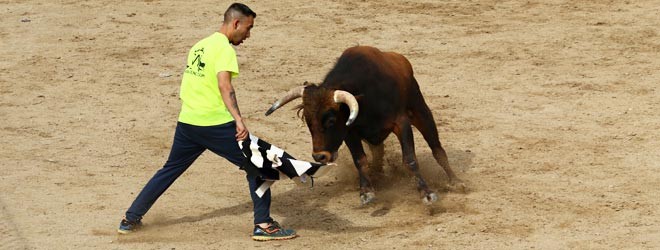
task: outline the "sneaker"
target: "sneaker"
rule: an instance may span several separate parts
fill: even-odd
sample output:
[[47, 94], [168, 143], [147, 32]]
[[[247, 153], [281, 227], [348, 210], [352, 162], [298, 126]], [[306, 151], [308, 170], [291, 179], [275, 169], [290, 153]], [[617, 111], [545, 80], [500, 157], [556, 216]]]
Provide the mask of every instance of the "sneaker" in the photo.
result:
[[262, 228], [256, 225], [253, 232], [252, 239], [258, 241], [281, 240], [291, 239], [297, 237], [297, 235], [295, 231], [291, 229], [285, 229], [280, 226], [278, 222], [273, 221], [268, 228]]
[[141, 220], [135, 221], [129, 221], [123, 218], [118, 229], [118, 233], [123, 234], [127, 234], [135, 231], [139, 229], [142, 225], [142, 224]]

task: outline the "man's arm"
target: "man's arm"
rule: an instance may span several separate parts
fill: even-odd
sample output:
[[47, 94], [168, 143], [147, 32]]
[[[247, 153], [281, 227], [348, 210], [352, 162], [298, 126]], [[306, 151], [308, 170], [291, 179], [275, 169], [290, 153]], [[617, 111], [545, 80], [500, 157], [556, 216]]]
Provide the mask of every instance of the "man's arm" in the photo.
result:
[[218, 84], [219, 89], [224, 103], [228, 110], [231, 114], [236, 122], [237, 129], [236, 139], [240, 141], [246, 139], [248, 135], [248, 131], [242, 120], [235, 93], [234, 89], [231, 83], [231, 73], [226, 71], [222, 71], [217, 74]]

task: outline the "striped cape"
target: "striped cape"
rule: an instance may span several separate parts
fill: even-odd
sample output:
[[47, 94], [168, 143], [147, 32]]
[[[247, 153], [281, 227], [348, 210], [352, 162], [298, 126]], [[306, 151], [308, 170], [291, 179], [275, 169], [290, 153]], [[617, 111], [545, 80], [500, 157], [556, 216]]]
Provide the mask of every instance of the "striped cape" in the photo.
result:
[[328, 165], [324, 164], [297, 160], [283, 150], [251, 134], [246, 140], [237, 142], [246, 158], [241, 168], [246, 171], [248, 175], [260, 177], [256, 194], [260, 197], [266, 192], [275, 181], [286, 177], [290, 178], [301, 177], [301, 181], [305, 182], [307, 176], [312, 177], [318, 172], [320, 168]]

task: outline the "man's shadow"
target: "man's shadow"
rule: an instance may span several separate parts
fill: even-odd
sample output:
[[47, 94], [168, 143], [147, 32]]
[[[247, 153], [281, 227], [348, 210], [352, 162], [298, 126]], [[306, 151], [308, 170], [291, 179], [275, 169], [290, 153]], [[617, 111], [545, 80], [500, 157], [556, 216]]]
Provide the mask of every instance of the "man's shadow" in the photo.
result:
[[[345, 192], [343, 187], [322, 185], [318, 180], [313, 188], [301, 187], [296, 187], [288, 191], [281, 193], [272, 196], [273, 203], [271, 207], [271, 214], [276, 214], [287, 219], [279, 222], [288, 227], [300, 229], [319, 230], [326, 231], [330, 229], [346, 232], [362, 232], [377, 229], [376, 227], [355, 226], [353, 222], [334, 213], [330, 212], [326, 209], [329, 201]], [[150, 226], [166, 226], [184, 223], [196, 222], [223, 216], [235, 216], [252, 212], [252, 202], [250, 200], [233, 206], [220, 208], [202, 214], [152, 222]], [[279, 182], [285, 182], [293, 180], [280, 180]], [[277, 182], [271, 188], [277, 188]]]
[[[298, 187], [272, 196], [273, 204], [270, 212], [287, 218], [281, 223], [290, 228], [326, 231], [330, 229], [345, 232], [362, 232], [376, 230], [381, 227], [357, 226], [351, 221], [327, 210], [328, 203], [335, 198], [345, 194], [349, 190], [346, 185], [355, 185], [354, 189], [355, 197], [354, 201], [357, 207], [374, 210], [369, 214], [373, 217], [385, 216], [397, 202], [407, 201], [412, 198], [401, 195], [401, 189], [411, 190], [415, 189], [405, 177], [412, 177], [404, 166], [385, 166], [387, 173], [371, 175], [376, 189], [377, 198], [373, 205], [359, 206], [359, 192], [357, 186], [357, 174], [341, 174], [335, 175], [339, 180], [331, 185], [323, 185], [327, 182], [324, 175], [320, 181], [317, 178], [316, 185], [312, 188]], [[166, 226], [187, 223], [196, 222], [223, 216], [235, 216], [251, 212], [252, 202], [248, 200], [243, 203], [228, 207], [219, 208], [202, 214], [158, 221], [151, 223], [152, 226]], [[444, 189], [436, 187], [446, 184], [446, 178], [431, 175], [444, 175], [440, 168], [435, 162], [431, 153], [418, 153], [418, 158], [423, 167], [432, 170], [426, 172], [426, 179], [434, 179], [430, 182], [439, 192]], [[471, 167], [474, 155], [471, 151], [449, 149], [450, 163], [459, 176]], [[344, 158], [337, 168], [348, 168], [340, 171], [356, 171], [348, 152], [343, 152]], [[400, 152], [386, 152], [386, 164], [394, 165], [397, 158], [402, 164]], [[431, 209], [437, 211], [447, 211], [438, 205], [438, 201]], [[464, 178], [462, 179], [470, 186], [469, 182]], [[292, 180], [280, 180], [279, 182], [286, 182]], [[272, 187], [277, 188], [277, 182]], [[385, 195], [379, 198], [379, 193]]]

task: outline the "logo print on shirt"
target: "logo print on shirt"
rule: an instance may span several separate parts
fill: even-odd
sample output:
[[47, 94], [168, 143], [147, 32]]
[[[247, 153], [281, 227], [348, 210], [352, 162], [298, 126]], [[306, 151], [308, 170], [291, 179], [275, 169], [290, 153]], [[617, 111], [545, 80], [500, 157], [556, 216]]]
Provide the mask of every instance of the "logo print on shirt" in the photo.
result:
[[203, 77], [205, 76], [203, 72], [204, 66], [205, 68], [205, 64], [206, 63], [202, 62], [202, 57], [204, 53], [204, 48], [202, 48], [194, 51], [194, 58], [190, 64], [186, 66], [186, 68], [185, 73], [189, 73], [194, 75], [196, 76]]

